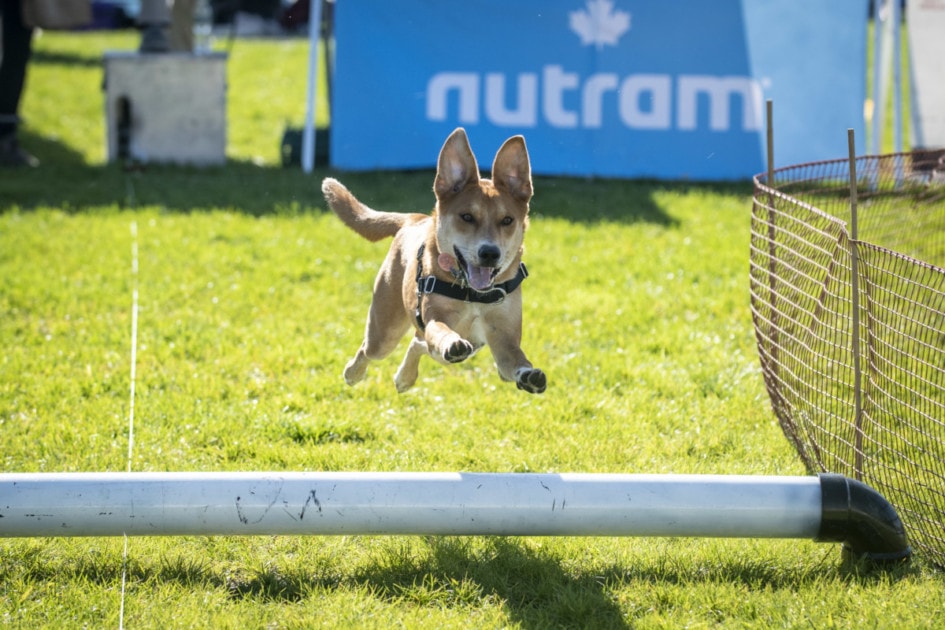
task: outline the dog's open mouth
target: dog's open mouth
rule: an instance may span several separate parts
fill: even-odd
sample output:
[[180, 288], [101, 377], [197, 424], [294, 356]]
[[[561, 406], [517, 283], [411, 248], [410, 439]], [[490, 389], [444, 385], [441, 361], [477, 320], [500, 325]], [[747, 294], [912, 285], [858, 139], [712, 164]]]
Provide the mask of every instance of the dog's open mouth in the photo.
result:
[[499, 272], [499, 267], [479, 266], [470, 264], [462, 255], [457, 248], [454, 247], [454, 252], [460, 269], [465, 276], [467, 284], [473, 289], [477, 291], [484, 291], [490, 289], [495, 278]]

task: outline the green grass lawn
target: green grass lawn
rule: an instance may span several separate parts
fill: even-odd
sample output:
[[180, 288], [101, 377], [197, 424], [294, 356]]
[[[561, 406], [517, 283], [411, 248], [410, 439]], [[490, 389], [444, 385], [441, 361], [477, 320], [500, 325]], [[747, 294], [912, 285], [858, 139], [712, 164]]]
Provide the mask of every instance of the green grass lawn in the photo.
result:
[[[236, 41], [228, 64], [228, 165], [218, 168], [152, 167], [133, 173], [105, 163], [101, 52], [135, 47], [134, 34], [45, 35], [39, 39], [24, 104], [24, 145], [44, 161], [40, 169], [0, 174], [0, 471], [125, 471], [128, 461], [132, 294], [137, 287], [139, 303], [134, 445], [130, 466], [135, 471], [311, 470], [804, 474], [804, 469], [774, 419], [758, 367], [747, 294], [750, 188], [744, 185], [705, 185], [538, 177], [526, 257], [524, 349], [550, 379], [545, 395], [529, 396], [500, 381], [487, 352], [447, 369], [425, 358], [416, 388], [398, 396], [391, 381], [403, 350], [372, 367], [365, 382], [349, 389], [340, 374], [360, 342], [373, 277], [388, 245], [363, 242], [326, 211], [318, 188], [324, 169], [311, 176], [279, 166], [279, 143], [284, 126], [302, 124], [306, 51], [305, 41]], [[945, 580], [921, 559], [885, 573], [841, 566], [839, 546], [799, 541], [633, 538], [219, 537], [129, 538], [124, 623], [128, 628], [389, 627], [461, 628], [634, 627], [934, 627], [945, 613]], [[123, 539], [0, 539], [0, 625], [22, 628], [117, 627], [122, 603]], [[385, 209], [426, 210], [432, 206], [432, 172], [335, 174], [366, 202]], [[497, 147], [476, 146], [485, 164]]]

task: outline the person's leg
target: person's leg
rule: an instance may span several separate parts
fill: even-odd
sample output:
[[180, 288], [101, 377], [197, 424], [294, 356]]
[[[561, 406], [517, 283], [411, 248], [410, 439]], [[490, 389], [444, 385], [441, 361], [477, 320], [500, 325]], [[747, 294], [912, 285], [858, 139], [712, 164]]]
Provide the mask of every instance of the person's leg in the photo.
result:
[[19, 147], [16, 139], [19, 105], [25, 83], [26, 71], [31, 52], [33, 29], [23, 24], [20, 0], [0, 0], [2, 11], [2, 58], [0, 58], [0, 163], [35, 165], [35, 159], [22, 151]]

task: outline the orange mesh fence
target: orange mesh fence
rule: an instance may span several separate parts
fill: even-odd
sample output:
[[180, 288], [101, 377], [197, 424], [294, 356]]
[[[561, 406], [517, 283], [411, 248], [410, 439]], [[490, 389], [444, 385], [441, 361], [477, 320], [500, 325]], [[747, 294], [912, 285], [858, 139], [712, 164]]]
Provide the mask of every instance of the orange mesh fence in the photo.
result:
[[839, 160], [786, 167], [755, 178], [751, 233], [750, 279], [752, 312], [765, 383], [780, 425], [811, 472], [836, 472], [864, 481], [882, 493], [898, 510], [915, 549], [939, 566], [945, 568], [945, 157], [939, 152], [857, 157], [857, 239], [853, 241], [849, 161]]

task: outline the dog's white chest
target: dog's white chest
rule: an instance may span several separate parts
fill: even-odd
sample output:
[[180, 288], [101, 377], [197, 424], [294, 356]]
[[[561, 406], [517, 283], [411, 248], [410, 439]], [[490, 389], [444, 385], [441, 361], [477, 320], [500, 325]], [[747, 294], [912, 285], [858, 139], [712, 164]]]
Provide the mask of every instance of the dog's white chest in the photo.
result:
[[469, 339], [473, 344], [476, 352], [477, 351], [487, 344], [487, 339], [485, 331], [485, 322], [480, 318], [474, 322]]
[[484, 308], [488, 308], [492, 305], [471, 304], [468, 309], [466, 314], [454, 329], [458, 331], [460, 328], [466, 331], [463, 335], [467, 340], [471, 342], [477, 351], [487, 344], [487, 332], [488, 323], [482, 312]]

